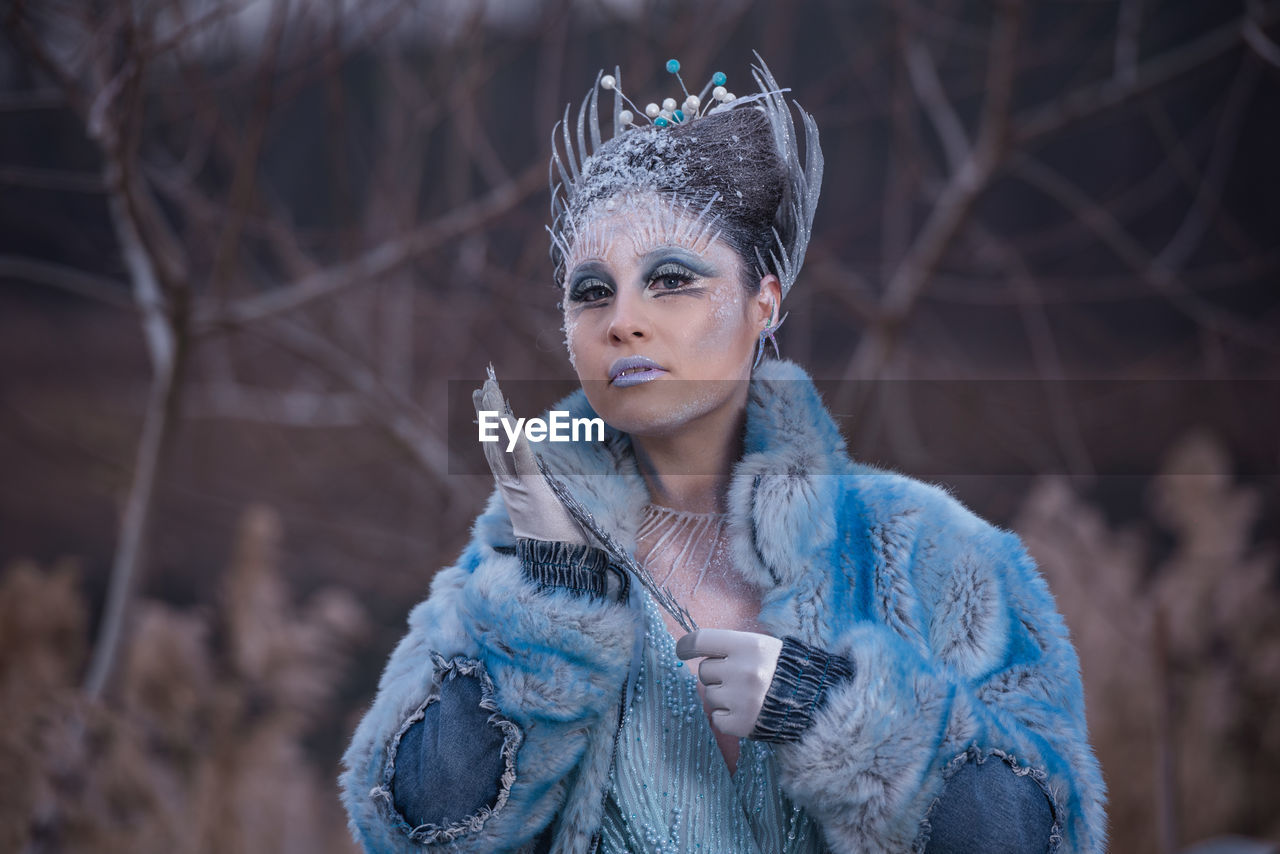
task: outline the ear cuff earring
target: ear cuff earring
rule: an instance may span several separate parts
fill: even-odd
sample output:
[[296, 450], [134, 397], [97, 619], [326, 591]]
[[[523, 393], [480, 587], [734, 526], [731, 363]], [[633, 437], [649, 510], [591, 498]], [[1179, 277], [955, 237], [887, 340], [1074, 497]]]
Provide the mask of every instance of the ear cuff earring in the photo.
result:
[[775, 337], [775, 334], [790, 313], [788, 312], [781, 317], [776, 323], [767, 326], [760, 331], [758, 340], [757, 353], [752, 369], [754, 371], [760, 362], [765, 352], [765, 344], [766, 340], [772, 345], [775, 354], [775, 358], [780, 358], [780, 352], [778, 344]]

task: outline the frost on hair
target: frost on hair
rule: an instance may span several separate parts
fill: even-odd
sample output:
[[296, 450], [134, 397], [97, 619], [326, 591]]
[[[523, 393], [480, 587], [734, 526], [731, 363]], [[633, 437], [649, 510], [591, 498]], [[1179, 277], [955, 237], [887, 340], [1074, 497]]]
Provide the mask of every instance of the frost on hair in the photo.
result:
[[717, 233], [740, 256], [752, 286], [758, 285], [760, 275], [774, 271], [770, 251], [785, 191], [786, 176], [767, 117], [759, 109], [747, 108], [721, 111], [667, 128], [651, 126], [626, 131], [605, 143], [583, 162], [578, 178], [562, 188], [564, 204], [551, 228], [556, 281], [563, 280], [565, 259], [578, 236], [591, 221], [605, 212], [608, 201], [620, 195], [648, 191], [670, 199], [693, 219], [690, 225], [694, 233]]

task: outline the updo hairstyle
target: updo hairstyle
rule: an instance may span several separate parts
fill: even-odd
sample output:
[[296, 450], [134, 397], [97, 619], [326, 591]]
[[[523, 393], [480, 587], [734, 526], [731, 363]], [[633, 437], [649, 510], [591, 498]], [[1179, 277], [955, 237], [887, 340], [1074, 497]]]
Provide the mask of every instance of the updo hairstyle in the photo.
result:
[[[748, 106], [717, 111], [694, 120], [664, 128], [653, 126], [630, 129], [602, 144], [583, 164], [581, 178], [565, 211], [572, 227], [564, 230], [566, 234], [576, 232], [604, 213], [607, 201], [632, 192], [648, 191], [670, 200], [684, 215], [712, 217], [716, 220], [710, 231], [731, 246], [743, 262], [744, 286], [751, 293], [758, 291], [761, 278], [768, 273], [778, 274], [769, 248], [777, 245], [773, 229], [779, 229], [782, 240], [789, 240], [791, 235], [781, 233], [787, 222], [779, 215], [786, 193], [786, 175], [768, 119], [759, 108]], [[564, 280], [564, 248], [555, 242], [552, 250], [557, 286]]]

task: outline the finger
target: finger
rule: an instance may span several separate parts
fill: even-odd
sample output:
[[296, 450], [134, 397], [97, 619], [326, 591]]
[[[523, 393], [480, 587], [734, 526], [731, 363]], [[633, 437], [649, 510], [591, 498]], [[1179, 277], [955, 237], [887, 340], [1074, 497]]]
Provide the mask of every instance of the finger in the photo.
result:
[[711, 722], [714, 728], [724, 734], [734, 736], [743, 737], [749, 734], [751, 727], [745, 726], [745, 716], [735, 711], [717, 709], [712, 711]]
[[541, 472], [535, 459], [530, 445], [523, 431], [517, 436], [511, 455], [515, 473], [520, 477], [541, 476]]
[[721, 685], [707, 686], [704, 699], [706, 707], [710, 709], [713, 715], [718, 714], [729, 714], [734, 711], [736, 698], [731, 690]]
[[734, 636], [741, 633], [728, 630], [716, 629], [700, 629], [681, 637], [677, 642], [676, 655], [683, 660], [700, 657], [724, 658], [732, 651]]
[[479, 391], [480, 401], [476, 407], [491, 411], [496, 411], [500, 417], [504, 415], [510, 415], [510, 411], [502, 394], [496, 379], [490, 378], [485, 381]]
[[[515, 469], [508, 455], [504, 454], [501, 447], [501, 436], [495, 441], [484, 441], [480, 443], [487, 463], [494, 476], [500, 480], [515, 477]], [[473, 394], [473, 401], [476, 405], [477, 413], [488, 408], [482, 390], [475, 390]]]
[[[496, 441], [482, 442], [482, 449], [490, 469], [499, 480], [516, 477], [517, 471], [509, 455], [503, 452], [501, 434]], [[473, 391], [473, 402], [478, 416], [481, 411], [498, 412], [501, 419], [506, 411], [500, 390], [495, 380], [489, 378], [481, 388]]]
[[486, 461], [495, 478], [500, 482], [518, 480], [514, 467], [510, 459], [510, 455], [506, 454], [502, 449], [499, 442], [483, 442], [482, 447]]
[[721, 685], [725, 681], [727, 665], [724, 659], [710, 658], [705, 658], [698, 667], [698, 675], [701, 682], [708, 687]]
[[677, 657], [681, 660], [687, 660], [701, 656], [703, 654], [697, 652], [698, 638], [702, 630], [698, 630], [686, 634], [677, 640], [675, 650]]

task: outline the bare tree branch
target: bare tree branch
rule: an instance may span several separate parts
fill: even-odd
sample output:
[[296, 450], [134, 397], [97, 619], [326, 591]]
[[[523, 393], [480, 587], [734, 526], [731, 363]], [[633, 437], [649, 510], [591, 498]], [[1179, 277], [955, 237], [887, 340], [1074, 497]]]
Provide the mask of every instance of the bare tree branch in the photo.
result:
[[1244, 111], [1253, 94], [1258, 75], [1257, 66], [1246, 57], [1227, 95], [1206, 172], [1198, 183], [1196, 195], [1177, 231], [1153, 261], [1156, 267], [1171, 274], [1181, 270], [1198, 245], [1215, 216], [1229, 167], [1234, 158], [1243, 123]]
[[883, 279], [890, 279], [892, 266], [905, 255], [910, 244], [913, 225], [913, 200], [916, 194], [922, 158], [914, 156], [918, 148], [915, 137], [915, 117], [909, 96], [909, 85], [901, 58], [906, 52], [904, 46], [913, 39], [911, 5], [907, 0], [895, 0], [897, 11], [890, 83], [888, 113], [890, 144], [883, 182], [880, 225], [880, 249]]
[[[1177, 176], [1183, 187], [1195, 197], [1199, 197], [1205, 190], [1205, 177], [1189, 148], [1188, 136], [1173, 125], [1165, 108], [1154, 99], [1144, 99], [1142, 107], [1149, 118], [1152, 128], [1165, 153], [1164, 164]], [[1263, 251], [1230, 212], [1219, 205], [1215, 212], [1214, 221], [1223, 237], [1234, 247], [1242, 259], [1247, 259]], [[1132, 209], [1113, 198], [1108, 200], [1108, 207], [1122, 220]], [[1221, 137], [1226, 128], [1219, 117], [1215, 133], [1216, 137]], [[1210, 146], [1213, 151], [1224, 151], [1223, 146], [1216, 139]], [[1211, 169], [1214, 158], [1212, 152], [1209, 156]]]
[[1250, 27], [1258, 28], [1271, 25], [1280, 17], [1280, 7], [1273, 6], [1260, 9], [1256, 16], [1237, 19], [1212, 31], [1197, 39], [1140, 64], [1130, 82], [1112, 79], [1097, 85], [1080, 88], [1052, 102], [1026, 111], [1014, 118], [1011, 126], [1012, 140], [1015, 147], [1055, 132], [1072, 123], [1123, 104], [1140, 95], [1196, 70], [1211, 60], [1238, 47]]
[[429, 428], [427, 416], [416, 404], [388, 387], [369, 369], [325, 339], [296, 322], [283, 318], [276, 318], [268, 329], [252, 331], [340, 378], [364, 400], [380, 426], [421, 464], [424, 470], [439, 479], [448, 475], [448, 446]]
[[1139, 50], [1138, 46], [1142, 17], [1142, 0], [1121, 0], [1117, 17], [1114, 65], [1114, 79], [1124, 85], [1132, 85], [1136, 82]]
[[[260, 0], [218, 0], [217, 4], [195, 18], [183, 22], [149, 47], [149, 55], [154, 57], [189, 45], [195, 36], [199, 35], [224, 19], [238, 14]], [[181, 14], [187, 11], [182, 3], [170, 4], [169, 9]], [[281, 2], [279, 7], [288, 7], [288, 2]]]
[[0, 184], [38, 189], [79, 193], [101, 193], [105, 190], [100, 175], [30, 167], [0, 166]]
[[119, 536], [112, 564], [106, 602], [84, 684], [85, 695], [91, 702], [101, 697], [115, 669], [139, 569], [142, 563], [162, 455], [174, 429], [181, 390], [180, 375], [184, 356], [180, 351], [164, 368], [156, 370], [150, 393], [132, 479], [119, 527]]
[[1064, 455], [1068, 474], [1078, 476], [1095, 474], [1095, 469], [1080, 431], [1079, 420], [1065, 391], [1064, 382], [1067, 378], [1053, 332], [1043, 306], [1036, 296], [1040, 290], [1028, 265], [1015, 248], [979, 223], [972, 230], [977, 239], [983, 242], [1000, 265], [1013, 288], [1036, 369], [1054, 416], [1051, 421], [1057, 445]]
[[969, 142], [962, 123], [947, 98], [931, 54], [926, 45], [919, 40], [909, 46], [906, 55], [906, 61], [913, 87], [943, 145], [949, 173], [954, 174], [960, 170], [969, 155]]
[[1244, 24], [1243, 33], [1245, 40], [1258, 56], [1273, 66], [1280, 68], [1280, 47], [1264, 33], [1257, 21], [1251, 18]]
[[[1127, 271], [1119, 274], [1087, 277], [1036, 275], [1037, 291], [1025, 297], [1043, 305], [1063, 305], [1092, 304], [1130, 301], [1150, 296], [1150, 287]], [[1213, 264], [1183, 272], [1179, 278], [1187, 286], [1201, 292], [1238, 287], [1243, 283], [1280, 273], [1280, 249], [1259, 256]], [[1003, 281], [993, 284], [989, 277], [939, 272], [931, 281], [928, 296], [931, 301], [976, 306], [1002, 306], [1010, 303], [1009, 289]]]
[[[125, 54], [115, 72], [110, 74], [100, 45], [111, 39], [94, 39], [95, 47], [81, 52], [97, 85], [82, 86], [76, 72], [62, 66], [31, 29], [17, 5], [9, 17], [10, 28], [20, 34], [27, 49], [63, 89], [69, 106], [77, 110], [103, 155], [103, 183], [107, 192], [108, 209], [131, 281], [154, 374], [131, 483], [120, 523], [107, 597], [84, 686], [86, 697], [93, 702], [101, 697], [116, 667], [136, 578], [142, 561], [162, 455], [175, 426], [181, 393], [186, 346], [183, 330], [186, 306], [183, 256], [159, 209], [135, 170], [143, 104], [140, 85], [143, 63], [139, 53]], [[131, 11], [118, 9], [123, 45], [136, 51], [145, 39], [134, 30]], [[86, 32], [94, 32], [94, 22], [86, 22]]]
[[6, 92], [0, 93], [0, 112], [15, 112], [32, 110], [55, 109], [60, 109], [66, 106], [66, 97], [60, 90], [53, 88], [47, 88], [39, 90], [16, 92]]
[[111, 279], [95, 275], [54, 263], [18, 256], [0, 255], [0, 279], [11, 278], [58, 288], [114, 307], [131, 311], [136, 310], [137, 306], [128, 296], [128, 284]]
[[195, 327], [196, 335], [208, 334], [220, 329], [244, 326], [293, 311], [307, 304], [354, 286], [377, 279], [390, 273], [461, 234], [479, 227], [492, 218], [508, 210], [540, 186], [544, 178], [545, 168], [539, 164], [526, 169], [515, 182], [496, 188], [480, 199], [466, 204], [420, 227], [410, 234], [384, 242], [351, 261], [319, 271], [297, 282], [263, 295], [242, 300], [222, 311], [208, 310], [197, 313]]
[[1074, 214], [1096, 235], [1132, 270], [1154, 290], [1167, 298], [1173, 306], [1194, 321], [1218, 332], [1268, 352], [1280, 352], [1280, 344], [1264, 330], [1257, 329], [1227, 312], [1207, 304], [1180, 282], [1174, 272], [1158, 267], [1142, 245], [1125, 230], [1109, 211], [1088, 197], [1058, 173], [1027, 155], [1017, 155], [1010, 164], [1013, 173], [1057, 201]]
[[1016, 1], [999, 3], [992, 33], [988, 72], [989, 84], [976, 143], [960, 167], [952, 174], [907, 254], [899, 264], [888, 284], [881, 302], [880, 320], [862, 338], [844, 372], [845, 380], [874, 379], [891, 354], [900, 328], [907, 319], [934, 269], [962, 227], [972, 205], [995, 172], [1005, 149], [1009, 102], [1014, 78], [1021, 7]]
[[263, 144], [272, 105], [273, 78], [289, 12], [289, 2], [283, 0], [275, 5], [266, 38], [266, 48], [257, 65], [257, 90], [234, 163], [227, 202], [230, 215], [223, 220], [215, 252], [210, 287], [212, 298], [220, 301], [228, 296], [229, 282], [236, 268], [244, 219], [251, 205], [260, 152]]
[[183, 417], [190, 420], [211, 419], [261, 423], [308, 429], [322, 429], [357, 426], [367, 422], [369, 415], [365, 400], [361, 395], [347, 392], [315, 392], [299, 389], [261, 388], [230, 381], [189, 386], [184, 396]]

